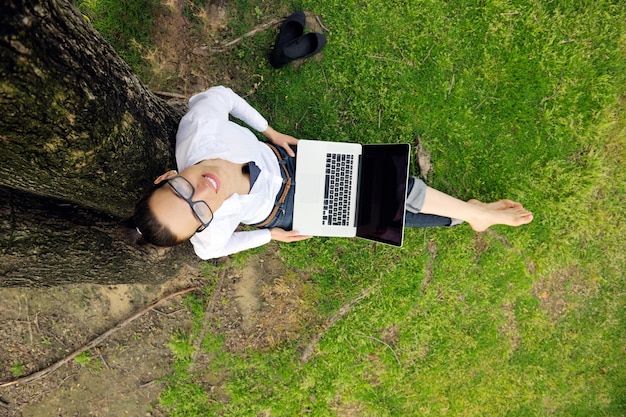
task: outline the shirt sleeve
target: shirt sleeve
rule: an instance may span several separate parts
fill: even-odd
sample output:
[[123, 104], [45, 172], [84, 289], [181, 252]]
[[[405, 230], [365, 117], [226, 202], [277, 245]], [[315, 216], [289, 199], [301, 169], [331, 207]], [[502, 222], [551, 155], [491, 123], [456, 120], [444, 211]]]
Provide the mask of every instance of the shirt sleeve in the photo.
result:
[[264, 245], [270, 242], [271, 236], [269, 229], [261, 229], [252, 231], [234, 232], [228, 242], [222, 247], [217, 247], [204, 244], [201, 240], [193, 237], [190, 240], [193, 245], [196, 255], [205, 260], [217, 258]]
[[267, 120], [255, 109], [231, 89], [223, 86], [215, 86], [204, 92], [191, 97], [189, 102], [190, 112], [197, 112], [202, 116], [228, 119], [229, 114], [242, 121], [259, 132], [265, 131], [268, 126]]

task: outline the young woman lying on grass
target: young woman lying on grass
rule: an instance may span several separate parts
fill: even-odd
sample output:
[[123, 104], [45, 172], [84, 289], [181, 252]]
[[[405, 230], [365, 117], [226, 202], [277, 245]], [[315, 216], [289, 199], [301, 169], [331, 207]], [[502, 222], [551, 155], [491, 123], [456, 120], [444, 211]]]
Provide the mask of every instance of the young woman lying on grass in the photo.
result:
[[[180, 122], [176, 146], [176, 160], [179, 171], [171, 170], [156, 178], [153, 187], [138, 201], [133, 215], [124, 222], [133, 241], [138, 244], [150, 243], [159, 246], [173, 246], [190, 239], [197, 255], [203, 259], [216, 258], [266, 244], [271, 240], [294, 242], [310, 238], [292, 229], [294, 187], [288, 186], [287, 178], [294, 177], [297, 139], [277, 131], [270, 127], [264, 117], [230, 89], [219, 86], [194, 96], [189, 100], [189, 111]], [[531, 222], [534, 216], [518, 202], [507, 200], [485, 203], [476, 200], [462, 201], [432, 188], [416, 177], [410, 177], [407, 200], [406, 227], [450, 226], [464, 221], [479, 233], [496, 224], [519, 226]], [[264, 135], [271, 143], [261, 142], [250, 130], [228, 120], [231, 114]], [[255, 226], [256, 230], [236, 231], [239, 224]]]

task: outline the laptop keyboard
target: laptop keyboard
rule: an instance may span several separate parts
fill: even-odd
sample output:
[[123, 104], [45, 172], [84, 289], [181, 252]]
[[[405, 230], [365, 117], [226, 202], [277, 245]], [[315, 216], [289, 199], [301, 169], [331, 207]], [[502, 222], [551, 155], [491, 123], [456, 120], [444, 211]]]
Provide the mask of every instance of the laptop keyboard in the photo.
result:
[[354, 159], [354, 155], [344, 154], [328, 153], [326, 161], [326, 178], [322, 224], [325, 225], [348, 226], [350, 218], [350, 191], [352, 183], [352, 176]]

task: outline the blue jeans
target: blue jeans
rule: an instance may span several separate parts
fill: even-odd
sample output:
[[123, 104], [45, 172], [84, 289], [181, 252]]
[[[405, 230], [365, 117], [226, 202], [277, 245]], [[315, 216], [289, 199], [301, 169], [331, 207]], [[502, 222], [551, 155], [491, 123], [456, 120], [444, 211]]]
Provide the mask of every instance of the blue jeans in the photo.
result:
[[[292, 230], [293, 214], [295, 187], [295, 180], [296, 158], [288, 155], [285, 149], [279, 146], [276, 146], [280, 154], [282, 159], [279, 160], [279, 164], [284, 165], [287, 169], [292, 181], [292, 184], [283, 203], [281, 205], [277, 200], [275, 203], [279, 208], [275, 217], [266, 225], [262, 228], [270, 228], [277, 227], [286, 230]], [[283, 176], [283, 188], [286, 181], [285, 174], [281, 168], [281, 173]], [[283, 192], [282, 186], [277, 195], [276, 201]], [[296, 152], [296, 147], [292, 146], [291, 148]]]
[[[270, 228], [277, 227], [286, 230], [291, 230], [293, 221], [293, 204], [296, 185], [295, 180], [296, 158], [290, 157], [282, 147], [277, 147], [281, 155], [282, 159], [279, 160], [279, 164], [285, 165], [292, 179], [292, 185], [283, 204], [276, 203], [279, 207], [277, 214], [264, 228]], [[452, 221], [449, 217], [444, 217], [430, 214], [414, 213], [407, 211], [405, 213], [405, 227], [416, 227], [421, 228], [443, 226], [449, 226]], [[411, 191], [415, 184], [415, 178], [410, 176], [408, 185], [407, 194]], [[286, 180], [284, 172], [281, 170], [284, 183]], [[282, 193], [282, 187], [278, 194], [279, 197]], [[296, 147], [291, 147], [295, 151]]]
[[[405, 211], [405, 227], [416, 227], [421, 228], [443, 226], [450, 226], [452, 219], [448, 217], [446, 217], [430, 214], [414, 213], [409, 211]], [[413, 188], [415, 184], [415, 178], [410, 176], [407, 190], [407, 194], [409, 194]]]

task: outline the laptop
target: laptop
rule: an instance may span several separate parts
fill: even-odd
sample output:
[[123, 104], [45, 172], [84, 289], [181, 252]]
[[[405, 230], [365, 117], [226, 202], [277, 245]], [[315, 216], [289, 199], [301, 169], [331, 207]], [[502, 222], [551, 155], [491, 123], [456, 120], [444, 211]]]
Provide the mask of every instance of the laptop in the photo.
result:
[[410, 155], [410, 144], [359, 144], [338, 142], [299, 140], [296, 159], [293, 229], [304, 235], [344, 237], [358, 237], [395, 246], [402, 246], [404, 234], [405, 208], [407, 190]]

